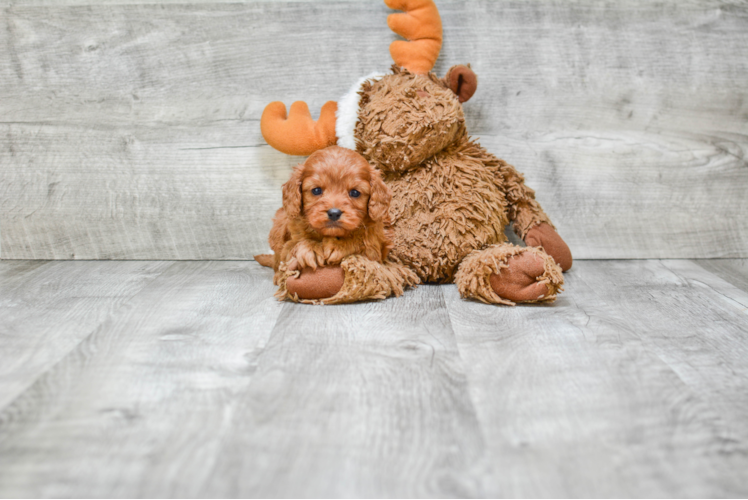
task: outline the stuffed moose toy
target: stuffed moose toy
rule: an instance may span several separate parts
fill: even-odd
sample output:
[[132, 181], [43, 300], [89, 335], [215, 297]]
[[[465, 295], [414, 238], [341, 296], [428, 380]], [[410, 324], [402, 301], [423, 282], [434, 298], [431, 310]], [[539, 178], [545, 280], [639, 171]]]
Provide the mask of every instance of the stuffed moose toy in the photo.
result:
[[[388, 222], [394, 245], [386, 263], [367, 262], [354, 256], [342, 261], [340, 265], [286, 273], [280, 284], [287, 298], [309, 302], [342, 303], [399, 295], [404, 287], [419, 283], [455, 283], [462, 297], [494, 304], [530, 303], [554, 300], [563, 283], [562, 273], [572, 266], [571, 252], [515, 168], [487, 151], [468, 136], [462, 105], [475, 94], [478, 78], [468, 65], [453, 66], [442, 79], [430, 72], [440, 52], [442, 39], [441, 18], [432, 0], [384, 0], [388, 7], [405, 12], [388, 16], [389, 29], [407, 39], [392, 42], [389, 50], [395, 63], [389, 74], [373, 74], [360, 79], [339, 102], [326, 102], [317, 121], [313, 121], [305, 102], [294, 102], [287, 116], [284, 103], [274, 101], [264, 109], [260, 128], [268, 144], [287, 155], [307, 155], [333, 144], [357, 151], [381, 173], [392, 194]], [[527, 247], [509, 244], [503, 230], [510, 223]]]

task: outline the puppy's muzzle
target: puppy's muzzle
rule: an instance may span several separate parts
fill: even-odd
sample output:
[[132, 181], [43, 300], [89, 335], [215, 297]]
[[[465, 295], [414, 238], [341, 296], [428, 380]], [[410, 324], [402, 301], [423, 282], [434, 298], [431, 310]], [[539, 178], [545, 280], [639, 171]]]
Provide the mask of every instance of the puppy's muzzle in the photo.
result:
[[336, 208], [332, 208], [327, 211], [327, 213], [329, 220], [334, 221], [338, 221], [342, 215], [343, 212], [340, 209]]

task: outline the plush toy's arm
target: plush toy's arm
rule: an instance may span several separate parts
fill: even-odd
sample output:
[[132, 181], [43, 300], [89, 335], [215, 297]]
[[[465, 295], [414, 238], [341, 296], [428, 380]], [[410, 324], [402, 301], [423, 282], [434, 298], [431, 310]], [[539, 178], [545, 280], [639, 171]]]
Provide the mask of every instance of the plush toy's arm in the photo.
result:
[[496, 158], [498, 171], [497, 181], [505, 194], [509, 211], [508, 215], [513, 224], [514, 231], [528, 246], [541, 247], [560, 265], [563, 271], [567, 271], [572, 266], [572, 256], [568, 246], [558, 234], [549, 218], [535, 198], [535, 192], [525, 184], [524, 176], [511, 165]]
[[504, 191], [508, 205], [510, 221], [513, 221], [515, 233], [524, 240], [531, 228], [541, 223], [545, 223], [553, 227], [549, 218], [535, 199], [535, 192], [525, 184], [524, 176], [511, 165], [497, 158], [498, 166], [498, 172], [497, 181], [500, 188]]
[[[297, 271], [290, 271], [282, 263], [280, 285], [276, 295], [280, 300], [286, 299], [298, 302], [325, 304], [333, 304], [348, 303], [374, 299], [384, 299], [391, 295], [400, 296], [406, 287], [417, 285], [420, 281], [414, 272], [404, 265], [388, 261], [383, 264], [371, 260], [361, 255], [354, 255], [343, 259], [339, 267], [321, 268], [314, 270], [307, 268]], [[325, 272], [321, 280], [315, 279], [320, 272]]]

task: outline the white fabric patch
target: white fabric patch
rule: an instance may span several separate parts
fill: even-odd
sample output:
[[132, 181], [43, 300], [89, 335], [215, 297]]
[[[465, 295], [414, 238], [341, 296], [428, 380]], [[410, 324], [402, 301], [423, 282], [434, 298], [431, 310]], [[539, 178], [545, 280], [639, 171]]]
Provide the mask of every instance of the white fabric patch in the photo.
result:
[[336, 127], [337, 145], [356, 151], [356, 146], [354, 134], [356, 124], [358, 120], [358, 106], [360, 98], [358, 94], [362, 86], [367, 80], [379, 79], [386, 75], [383, 73], [375, 72], [359, 79], [343, 97], [338, 101], [338, 105], [336, 113]]

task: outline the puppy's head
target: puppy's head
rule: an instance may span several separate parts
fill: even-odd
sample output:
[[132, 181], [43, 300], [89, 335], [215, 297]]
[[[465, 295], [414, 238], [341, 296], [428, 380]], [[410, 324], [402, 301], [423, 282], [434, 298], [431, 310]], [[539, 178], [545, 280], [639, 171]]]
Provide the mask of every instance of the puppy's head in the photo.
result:
[[354, 151], [336, 146], [332, 146], [313, 153], [306, 161], [295, 168], [291, 178], [283, 187], [283, 204], [288, 217], [304, 217], [311, 228], [323, 236], [334, 237], [344, 237], [359, 227], [383, 219], [387, 213], [392, 194], [382, 180], [380, 173], [375, 169], [359, 154]]

